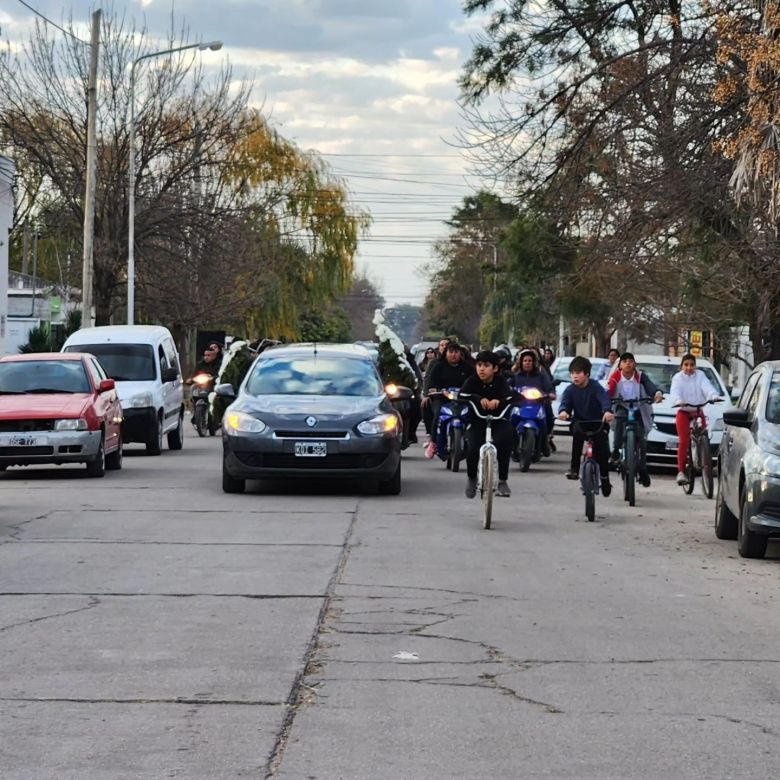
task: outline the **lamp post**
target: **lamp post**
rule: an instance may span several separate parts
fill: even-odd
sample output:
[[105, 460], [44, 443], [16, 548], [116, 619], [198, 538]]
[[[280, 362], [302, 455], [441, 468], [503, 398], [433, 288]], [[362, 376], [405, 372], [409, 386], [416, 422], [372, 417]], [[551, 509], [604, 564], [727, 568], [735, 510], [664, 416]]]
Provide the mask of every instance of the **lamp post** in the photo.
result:
[[207, 43], [191, 44], [141, 55], [132, 62], [130, 77], [130, 116], [129, 139], [129, 170], [128, 193], [128, 253], [127, 276], [127, 324], [134, 325], [134, 302], [135, 270], [134, 247], [135, 191], [135, 114], [134, 110], [135, 96], [135, 75], [137, 65], [143, 60], [196, 48], [200, 51], [210, 50], [215, 51], [222, 49], [222, 41], [213, 41]]

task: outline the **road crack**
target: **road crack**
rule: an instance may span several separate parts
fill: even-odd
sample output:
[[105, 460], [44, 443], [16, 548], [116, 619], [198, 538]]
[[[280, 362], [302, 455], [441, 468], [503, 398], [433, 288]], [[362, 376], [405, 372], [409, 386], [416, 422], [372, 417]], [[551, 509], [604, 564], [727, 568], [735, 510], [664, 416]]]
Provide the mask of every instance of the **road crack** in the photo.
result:
[[2, 633], [18, 627], [26, 626], [45, 621], [60, 618], [90, 610], [101, 604], [100, 599], [94, 596], [90, 596], [90, 601], [87, 605], [77, 608], [58, 612], [14, 623], [0, 627], [0, 633]]

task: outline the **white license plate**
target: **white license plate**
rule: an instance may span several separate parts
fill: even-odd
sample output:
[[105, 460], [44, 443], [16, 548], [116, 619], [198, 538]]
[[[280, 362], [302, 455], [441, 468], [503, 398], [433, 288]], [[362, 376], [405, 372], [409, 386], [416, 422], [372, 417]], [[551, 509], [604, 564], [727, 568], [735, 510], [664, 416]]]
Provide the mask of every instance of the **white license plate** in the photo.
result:
[[665, 449], [668, 451], [677, 451], [678, 447], [678, 441], [674, 441], [670, 440], [665, 442]]
[[13, 435], [7, 438], [7, 445], [13, 447], [25, 447], [38, 446], [46, 443], [46, 437], [34, 436], [21, 434], [19, 435]]
[[327, 454], [327, 447], [326, 442], [295, 442], [295, 456], [302, 457], [325, 457]]

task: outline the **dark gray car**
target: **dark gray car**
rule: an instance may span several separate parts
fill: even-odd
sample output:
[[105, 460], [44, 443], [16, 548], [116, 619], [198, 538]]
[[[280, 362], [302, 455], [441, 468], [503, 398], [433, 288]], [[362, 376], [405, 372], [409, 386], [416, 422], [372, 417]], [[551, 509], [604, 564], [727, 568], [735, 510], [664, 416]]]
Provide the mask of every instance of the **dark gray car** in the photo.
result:
[[[302, 477], [373, 480], [385, 494], [399, 494], [401, 489], [400, 434], [399, 418], [386, 392], [376, 368], [366, 348], [356, 345], [297, 344], [275, 347], [264, 351], [249, 370], [234, 401], [225, 412], [222, 427], [223, 449], [223, 489], [228, 493], [243, 492], [246, 479]], [[221, 385], [215, 392], [229, 398], [235, 391], [230, 385]]]
[[749, 377], [736, 408], [724, 413], [725, 429], [719, 453], [718, 484], [715, 527], [717, 537], [723, 539], [738, 539], [738, 549], [741, 557], [764, 558], [769, 537], [780, 537], [780, 360], [759, 365]]

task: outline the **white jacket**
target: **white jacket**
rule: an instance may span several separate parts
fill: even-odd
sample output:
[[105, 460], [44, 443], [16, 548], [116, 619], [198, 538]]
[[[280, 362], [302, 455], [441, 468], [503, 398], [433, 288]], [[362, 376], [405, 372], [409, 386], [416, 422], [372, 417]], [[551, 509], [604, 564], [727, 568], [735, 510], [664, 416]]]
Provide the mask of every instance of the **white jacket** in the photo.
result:
[[699, 405], [719, 397], [718, 393], [701, 369], [697, 369], [692, 375], [687, 375], [681, 371], [674, 375], [671, 385], [670, 394], [671, 405]]

